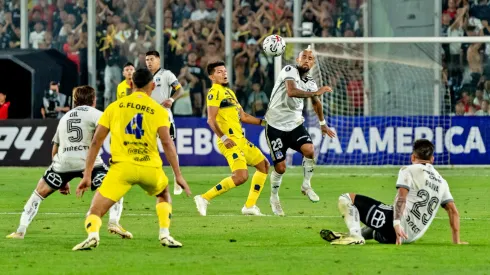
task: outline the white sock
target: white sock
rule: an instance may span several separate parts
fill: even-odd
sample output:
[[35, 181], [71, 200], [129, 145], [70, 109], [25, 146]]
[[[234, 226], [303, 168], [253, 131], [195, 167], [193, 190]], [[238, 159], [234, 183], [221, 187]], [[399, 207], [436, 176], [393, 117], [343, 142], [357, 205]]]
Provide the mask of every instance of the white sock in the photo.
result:
[[345, 193], [339, 197], [338, 206], [339, 210], [343, 217], [347, 227], [351, 236], [361, 237], [362, 239], [360, 221], [358, 209], [354, 206], [349, 194]]
[[270, 177], [271, 185], [271, 196], [278, 196], [279, 189], [282, 182], [282, 177], [283, 175], [278, 173], [274, 170], [273, 170]]
[[119, 223], [123, 209], [123, 198], [122, 198], [112, 206], [109, 211], [109, 224], [119, 224]]
[[311, 179], [313, 175], [314, 167], [315, 164], [314, 159], [312, 159], [304, 157], [302, 162], [304, 173], [303, 184], [302, 184], [304, 189], [311, 188]]
[[27, 228], [33, 219], [36, 215], [38, 211], [40, 203], [45, 199], [39, 195], [37, 191], [34, 191], [24, 207], [24, 211], [22, 213], [20, 220], [20, 224], [17, 230], [17, 232], [21, 233], [25, 233]]
[[162, 237], [168, 236], [170, 235], [169, 230], [168, 228], [160, 228], [159, 234], [161, 238]]

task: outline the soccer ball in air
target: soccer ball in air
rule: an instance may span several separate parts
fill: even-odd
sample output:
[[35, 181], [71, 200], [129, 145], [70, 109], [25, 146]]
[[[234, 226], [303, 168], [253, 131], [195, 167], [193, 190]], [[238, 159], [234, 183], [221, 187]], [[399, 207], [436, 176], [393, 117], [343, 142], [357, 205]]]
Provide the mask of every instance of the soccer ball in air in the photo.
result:
[[271, 35], [267, 37], [266, 37], [262, 44], [263, 50], [267, 55], [272, 56], [279, 56], [283, 54], [285, 50], [286, 46], [286, 44], [284, 40], [281, 36], [277, 35]]

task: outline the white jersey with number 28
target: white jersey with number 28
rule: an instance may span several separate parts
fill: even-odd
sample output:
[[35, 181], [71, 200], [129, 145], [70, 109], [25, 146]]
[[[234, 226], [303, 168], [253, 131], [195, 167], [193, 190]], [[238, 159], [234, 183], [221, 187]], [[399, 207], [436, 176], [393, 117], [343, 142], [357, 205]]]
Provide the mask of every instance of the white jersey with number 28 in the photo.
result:
[[408, 237], [404, 242], [408, 243], [413, 242], [422, 237], [429, 227], [437, 213], [439, 206], [443, 206], [454, 200], [451, 194], [447, 183], [431, 164], [413, 164], [413, 165], [402, 167], [399, 172], [398, 179], [396, 185], [397, 188], [405, 188], [409, 190], [405, 210], [401, 219], [401, 225]]
[[307, 92], [316, 92], [318, 89], [317, 84], [309, 74], [305, 75], [302, 79], [296, 66], [287, 65], [283, 68], [279, 74], [272, 91], [270, 101], [267, 112], [265, 116], [267, 123], [271, 126], [282, 131], [290, 132], [304, 122], [304, 119], [302, 115], [304, 104], [304, 98], [297, 98], [289, 97], [287, 93], [286, 82], [288, 80], [294, 80], [297, 88]]
[[[102, 112], [94, 108], [87, 106], [79, 106], [66, 113], [60, 120], [55, 135], [52, 142], [58, 144], [58, 153], [53, 157], [52, 169], [56, 172], [68, 172], [83, 171], [85, 168], [85, 164], [87, 153], [93, 137], [95, 129]], [[95, 163], [95, 167], [100, 166], [104, 164], [100, 156], [97, 156]]]

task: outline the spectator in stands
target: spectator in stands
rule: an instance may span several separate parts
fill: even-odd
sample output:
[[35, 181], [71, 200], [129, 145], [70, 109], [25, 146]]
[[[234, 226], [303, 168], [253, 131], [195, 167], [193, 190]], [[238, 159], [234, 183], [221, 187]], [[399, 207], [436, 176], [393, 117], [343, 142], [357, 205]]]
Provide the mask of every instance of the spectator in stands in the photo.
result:
[[198, 56], [195, 52], [190, 52], [187, 57], [187, 62], [186, 66], [181, 69], [181, 75], [185, 76], [188, 72], [195, 77], [199, 81], [193, 82], [191, 81], [192, 84], [190, 90], [191, 96], [191, 100], [193, 104], [193, 112], [195, 116], [201, 116], [203, 112], [205, 94], [207, 94], [206, 84], [205, 80], [206, 76], [205, 76], [203, 68], [197, 64], [197, 60]]
[[[181, 83], [183, 91], [183, 95], [176, 100], [172, 107], [174, 116], [190, 116], [194, 115], [196, 116], [192, 101], [191, 100], [191, 91], [195, 86], [197, 84], [202, 80], [191, 74], [188, 67], [183, 67], [178, 77], [179, 83]], [[201, 117], [201, 114], [196, 115]]]
[[475, 115], [478, 116], [489, 116], [489, 100], [482, 100], [481, 103], [481, 109], [476, 112]]
[[207, 11], [205, 1], [201, 0], [200, 0], [198, 4], [198, 9], [194, 10], [191, 14], [190, 19], [193, 21], [198, 21], [206, 19], [209, 15], [209, 11]]
[[475, 93], [475, 97], [473, 101], [473, 105], [479, 109], [481, 108], [481, 103], [484, 99], [483, 97], [483, 93], [482, 89], [477, 89]]
[[258, 83], [253, 83], [252, 86], [252, 93], [250, 93], [248, 100], [247, 108], [246, 109], [248, 113], [253, 115], [256, 116], [264, 116], [268, 106], [269, 100], [266, 93], [261, 89], [261, 85]]
[[75, 39], [75, 34], [71, 33], [67, 36], [66, 42], [63, 46], [63, 50], [67, 57], [76, 64], [77, 64], [78, 70], [79, 72], [80, 70], [80, 64], [79, 49], [83, 46], [84, 42], [82, 38], [77, 41]]
[[463, 115], [468, 116], [474, 116], [476, 112], [476, 108], [472, 105], [470, 105], [467, 112]]
[[43, 99], [43, 104], [41, 108], [41, 114], [44, 119], [48, 118], [55, 119], [60, 119], [64, 114], [70, 110], [70, 99], [64, 94], [59, 92], [59, 83], [55, 81], [50, 82], [49, 90], [45, 92]]
[[0, 120], [3, 120], [8, 119], [8, 111], [10, 104], [10, 102], [6, 101], [6, 97], [7, 97], [6, 93], [4, 91], [0, 91]]
[[456, 0], [449, 0], [448, 4], [448, 8], [442, 12], [444, 13], [442, 14], [448, 14], [452, 20], [453, 19], [457, 16], [456, 15], [457, 11]]
[[37, 49], [39, 48], [39, 44], [44, 42], [45, 37], [45, 33], [43, 23], [39, 22], [37, 22], [34, 27], [34, 31], [30, 33], [29, 38], [29, 44], [30, 44], [32, 48]]

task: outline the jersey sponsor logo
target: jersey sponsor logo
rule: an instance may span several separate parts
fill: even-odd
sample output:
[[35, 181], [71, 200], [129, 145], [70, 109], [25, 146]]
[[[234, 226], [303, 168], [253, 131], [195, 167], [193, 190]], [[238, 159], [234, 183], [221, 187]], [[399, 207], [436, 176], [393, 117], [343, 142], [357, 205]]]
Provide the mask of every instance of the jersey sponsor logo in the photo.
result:
[[135, 157], [132, 159], [138, 162], [144, 162], [149, 161], [151, 160], [150, 156], [146, 155], [140, 158], [138, 157]]
[[89, 149], [89, 146], [81, 145], [77, 146], [71, 146], [64, 148], [63, 149], [63, 154], [64, 152], [81, 151], [85, 151]]
[[0, 160], [4, 160], [6, 156], [8, 151], [15, 147], [15, 149], [23, 151], [19, 159], [25, 161], [30, 160], [32, 156], [36, 150], [40, 149], [43, 144], [43, 140], [44, 134], [48, 127], [46, 126], [42, 126], [35, 128], [29, 126], [19, 127], [14, 126], [10, 127], [0, 127]]
[[129, 148], [127, 151], [128, 154], [131, 155], [137, 155], [135, 154], [144, 155], [149, 154], [149, 149], [147, 148]]

